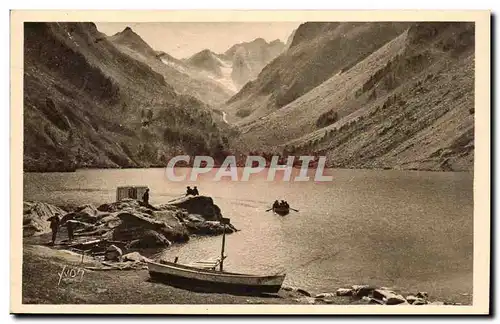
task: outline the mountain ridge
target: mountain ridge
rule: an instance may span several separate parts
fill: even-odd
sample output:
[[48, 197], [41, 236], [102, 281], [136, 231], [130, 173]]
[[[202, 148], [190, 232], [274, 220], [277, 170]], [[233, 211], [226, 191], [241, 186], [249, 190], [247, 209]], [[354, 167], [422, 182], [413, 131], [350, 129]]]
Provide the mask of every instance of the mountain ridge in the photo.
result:
[[[248, 150], [271, 151], [279, 150], [294, 155], [321, 154], [327, 156], [329, 166], [356, 168], [392, 168], [438, 170], [469, 170], [473, 168], [474, 110], [473, 64], [474, 60], [474, 25], [464, 23], [423, 23], [409, 25], [405, 32], [391, 40], [349, 69], [341, 70], [327, 80], [283, 107], [266, 115], [262, 118], [239, 125], [241, 136], [234, 145]], [[316, 26], [316, 31], [325, 29]]]
[[128, 27], [123, 31], [107, 38], [125, 54], [144, 63], [149, 65], [152, 69], [161, 74], [171, 84], [178, 93], [185, 95], [190, 95], [212, 106], [216, 106], [222, 103], [235, 92], [233, 89], [209, 77], [200, 71], [201, 69], [196, 70], [184, 62], [164, 52], [159, 52], [152, 49], [138, 34]]

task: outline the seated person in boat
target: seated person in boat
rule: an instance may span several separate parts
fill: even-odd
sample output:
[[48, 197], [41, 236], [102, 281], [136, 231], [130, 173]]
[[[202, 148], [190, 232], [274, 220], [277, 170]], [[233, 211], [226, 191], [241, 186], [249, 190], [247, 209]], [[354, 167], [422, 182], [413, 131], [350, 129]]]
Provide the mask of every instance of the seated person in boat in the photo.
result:
[[281, 199], [280, 206], [280, 207], [287, 208], [289, 207], [288, 203], [286, 201], [282, 200]]
[[281, 207], [280, 206], [280, 204], [278, 200], [274, 200], [276, 201], [274, 202], [272, 208], [273, 206], [273, 209]]

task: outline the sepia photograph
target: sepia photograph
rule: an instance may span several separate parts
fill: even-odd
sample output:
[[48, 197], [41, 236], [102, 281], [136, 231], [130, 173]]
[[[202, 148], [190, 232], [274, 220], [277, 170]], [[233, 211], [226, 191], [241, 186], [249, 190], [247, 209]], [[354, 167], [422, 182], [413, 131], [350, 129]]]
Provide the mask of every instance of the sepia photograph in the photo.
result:
[[474, 314], [489, 314], [490, 211], [489, 190], [490, 143], [490, 15], [489, 11], [376, 12], [251, 12], [115, 12], [11, 11], [11, 70], [12, 82], [11, 313], [208, 313], [213, 313]]

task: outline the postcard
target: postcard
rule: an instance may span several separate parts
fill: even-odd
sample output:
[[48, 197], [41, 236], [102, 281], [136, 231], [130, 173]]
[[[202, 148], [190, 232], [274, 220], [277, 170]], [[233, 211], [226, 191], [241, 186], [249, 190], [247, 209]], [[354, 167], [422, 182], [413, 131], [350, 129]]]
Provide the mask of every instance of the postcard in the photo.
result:
[[209, 11], [11, 11], [11, 16], [11, 313], [184, 314], [490, 314], [490, 11]]

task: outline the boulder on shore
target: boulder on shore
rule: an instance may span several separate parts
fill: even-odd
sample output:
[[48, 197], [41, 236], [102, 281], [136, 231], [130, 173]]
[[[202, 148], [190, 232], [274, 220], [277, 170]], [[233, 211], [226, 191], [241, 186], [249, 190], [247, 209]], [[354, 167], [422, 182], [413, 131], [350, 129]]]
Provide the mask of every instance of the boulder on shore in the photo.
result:
[[106, 212], [102, 212], [97, 209], [92, 205], [88, 204], [79, 207], [74, 211], [65, 215], [61, 220], [61, 223], [65, 223], [66, 221], [70, 219], [81, 222], [95, 224], [101, 218], [109, 214]]
[[195, 214], [200, 215], [206, 220], [219, 220], [222, 216], [220, 208], [214, 204], [212, 197], [202, 196], [196, 196], [192, 197], [188, 196], [179, 199], [171, 203], [171, 205], [179, 208], [184, 209], [190, 214]]
[[[171, 204], [155, 206], [147, 206], [136, 200], [130, 199], [124, 199], [118, 202], [103, 204], [96, 208], [91, 205], [84, 205], [69, 213], [52, 205], [41, 203], [25, 203], [25, 227], [30, 226], [36, 228], [31, 232], [50, 232], [50, 224], [45, 220], [58, 212], [63, 216], [61, 222], [63, 226], [69, 220], [74, 221], [75, 234], [81, 238], [86, 236], [115, 242], [125, 248], [140, 248], [163, 247], [169, 246], [173, 242], [185, 242], [189, 240], [190, 235], [219, 235], [224, 232], [224, 226], [220, 221], [222, 215], [219, 207], [214, 204], [212, 198], [203, 196], [182, 198]], [[231, 224], [227, 224], [225, 230], [229, 234], [238, 230]]]
[[106, 249], [105, 256], [105, 260], [114, 261], [118, 261], [122, 255], [123, 254], [121, 249], [115, 245], [111, 245]]
[[122, 255], [121, 260], [124, 261], [142, 262], [145, 263], [146, 261], [150, 261], [150, 259], [142, 255], [138, 252], [133, 252], [126, 254]]
[[111, 213], [121, 211], [127, 209], [138, 209], [140, 206], [139, 201], [137, 200], [127, 198], [121, 200], [117, 202], [109, 203], [100, 205], [97, 209], [98, 211]]
[[167, 226], [164, 222], [159, 221], [138, 212], [126, 211], [117, 213], [116, 217], [122, 222], [119, 225], [113, 228], [108, 235], [115, 241], [130, 242], [130, 247], [141, 248], [149, 248], [161, 246], [169, 246], [171, 243], [162, 233]]
[[[162, 234], [156, 231], [152, 230], [140, 230], [135, 233], [138, 233], [138, 238], [130, 241], [127, 245], [127, 249], [143, 249], [161, 247], [167, 247], [171, 245], [171, 242]], [[116, 229], [115, 232], [116, 234]]]
[[375, 287], [368, 285], [353, 285], [352, 288], [352, 296], [357, 297], [355, 298], [360, 298], [371, 295], [375, 289]]
[[352, 289], [344, 288], [339, 288], [338, 290], [337, 288], [336, 295], [339, 296], [351, 296], [353, 295], [353, 291]]
[[406, 299], [402, 296], [392, 291], [383, 289], [375, 289], [373, 292], [373, 297], [380, 300], [384, 301], [386, 305], [395, 305], [405, 303], [407, 303]]

